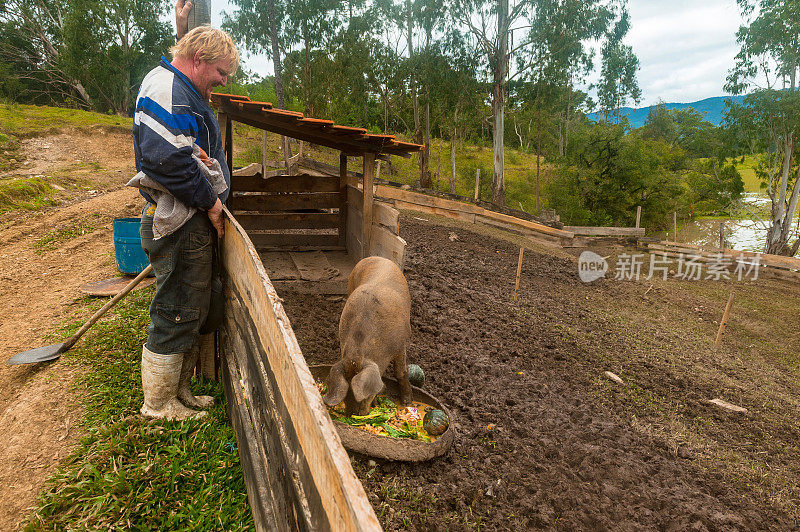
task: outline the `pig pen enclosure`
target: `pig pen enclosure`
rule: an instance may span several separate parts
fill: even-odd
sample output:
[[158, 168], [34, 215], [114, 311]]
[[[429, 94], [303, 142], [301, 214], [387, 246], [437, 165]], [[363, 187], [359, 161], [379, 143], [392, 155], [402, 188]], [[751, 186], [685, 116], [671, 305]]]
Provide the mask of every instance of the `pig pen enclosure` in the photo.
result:
[[[337, 180], [329, 172], [292, 172], [292, 166], [269, 175], [265, 165], [237, 172], [221, 252], [225, 271], [226, 316], [216, 349], [255, 521], [259, 529], [429, 530], [550, 528], [569, 529], [786, 529], [796, 526], [796, 488], [780, 484], [787, 477], [732, 465], [731, 454], [756, 464], [762, 448], [779, 457], [775, 471], [797, 471], [800, 461], [789, 451], [800, 435], [792, 420], [775, 417], [757, 421], [710, 407], [706, 399], [724, 393], [724, 386], [697, 369], [724, 363], [703, 356], [681, 366], [685, 351], [704, 353], [707, 322], [675, 326], [667, 332], [658, 324], [665, 314], [674, 326], [677, 312], [696, 300], [667, 286], [603, 281], [586, 286], [577, 279], [574, 257], [554, 248], [526, 253], [518, 302], [511, 301], [520, 242], [530, 247], [530, 241], [491, 229], [468, 229], [459, 222], [414, 214], [400, 215], [385, 205], [372, 206], [370, 156], [366, 157], [362, 189], [346, 167], [346, 155], [359, 151], [346, 143], [365, 138], [363, 130], [330, 132], [343, 154]], [[442, 458], [413, 465], [345, 453], [307, 367], [335, 362], [340, 357], [336, 330], [345, 299], [341, 285], [350, 267], [365, 254], [381, 254], [403, 265], [412, 298], [412, 342], [407, 357], [426, 371], [425, 389], [452, 411], [456, 436], [452, 449]], [[230, 133], [230, 119], [315, 141], [302, 129], [317, 127], [294, 114], [266, 111], [261, 103], [217, 95], [221, 126]], [[756, 391], [740, 391], [739, 403], [758, 410]], [[785, 285], [738, 287], [758, 297]], [[620, 386], [601, 377], [605, 369], [617, 372], [631, 384]], [[700, 300], [719, 299], [707, 284]], [[676, 407], [675, 419], [664, 417], [664, 405]], [[315, 254], [309, 262], [293, 253]], [[374, 240], [375, 227], [385, 236]]]

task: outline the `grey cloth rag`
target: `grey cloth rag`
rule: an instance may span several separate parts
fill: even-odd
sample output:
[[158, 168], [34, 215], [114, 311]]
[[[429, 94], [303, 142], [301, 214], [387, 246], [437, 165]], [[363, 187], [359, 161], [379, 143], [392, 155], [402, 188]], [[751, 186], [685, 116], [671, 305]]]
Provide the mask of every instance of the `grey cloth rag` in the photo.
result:
[[[181, 227], [197, 212], [197, 208], [187, 206], [170, 194], [166, 188], [143, 172], [139, 172], [128, 182], [127, 186], [138, 188], [147, 194], [155, 201], [156, 205], [153, 222], [154, 241], [172, 233]], [[194, 144], [192, 157], [196, 162], [217, 195], [227, 190], [228, 186], [225, 180], [220, 164], [216, 159], [210, 158], [211, 167], [206, 166], [199, 158], [200, 148]]]

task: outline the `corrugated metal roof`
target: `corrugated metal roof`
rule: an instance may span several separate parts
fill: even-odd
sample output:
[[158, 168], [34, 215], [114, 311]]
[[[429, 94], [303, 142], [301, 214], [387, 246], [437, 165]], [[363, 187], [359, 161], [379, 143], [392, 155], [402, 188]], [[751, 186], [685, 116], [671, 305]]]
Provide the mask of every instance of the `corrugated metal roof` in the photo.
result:
[[333, 121], [304, 117], [302, 113], [274, 108], [270, 102], [251, 101], [247, 96], [212, 93], [211, 98], [212, 105], [229, 116], [232, 120], [286, 136], [337, 149], [349, 154], [358, 155], [368, 152], [407, 156], [411, 153], [423, 149], [422, 145], [397, 140], [393, 135], [369, 134], [366, 129], [336, 125]]

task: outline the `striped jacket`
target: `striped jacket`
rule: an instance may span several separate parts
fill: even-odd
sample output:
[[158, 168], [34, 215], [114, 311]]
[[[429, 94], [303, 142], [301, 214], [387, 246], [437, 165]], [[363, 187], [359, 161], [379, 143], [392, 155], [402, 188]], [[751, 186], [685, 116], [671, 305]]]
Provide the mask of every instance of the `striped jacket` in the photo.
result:
[[[136, 168], [164, 186], [172, 195], [187, 206], [207, 210], [215, 204], [217, 196], [195, 160], [191, 157], [195, 143], [209, 155], [220, 162], [228, 189], [218, 197], [224, 203], [227, 198], [231, 180], [223, 148], [219, 125], [213, 111], [189, 79], [162, 57], [159, 66], [149, 72], [142, 82], [137, 98], [133, 124], [134, 151]], [[153, 200], [145, 194], [141, 193], [149, 201]]]

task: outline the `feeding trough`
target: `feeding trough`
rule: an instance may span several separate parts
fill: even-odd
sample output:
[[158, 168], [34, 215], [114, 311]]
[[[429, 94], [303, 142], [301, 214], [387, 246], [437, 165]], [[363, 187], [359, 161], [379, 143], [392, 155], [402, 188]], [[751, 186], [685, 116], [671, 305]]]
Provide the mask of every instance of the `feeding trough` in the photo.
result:
[[[427, 442], [405, 438], [400, 438], [369, 433], [358, 427], [351, 426], [339, 421], [333, 420], [335, 426], [343, 445], [346, 449], [370, 456], [390, 460], [416, 462], [429, 460], [442, 455], [452, 446], [454, 439], [453, 421], [449, 412], [436, 398], [419, 388], [412, 386], [412, 400], [430, 405], [445, 412], [450, 420], [450, 425], [444, 433], [432, 442]], [[386, 395], [397, 401], [399, 397], [399, 385], [395, 379], [384, 375], [383, 380], [385, 388], [381, 395]], [[331, 365], [319, 365], [309, 367], [315, 380], [321, 381], [326, 378], [330, 370]]]

